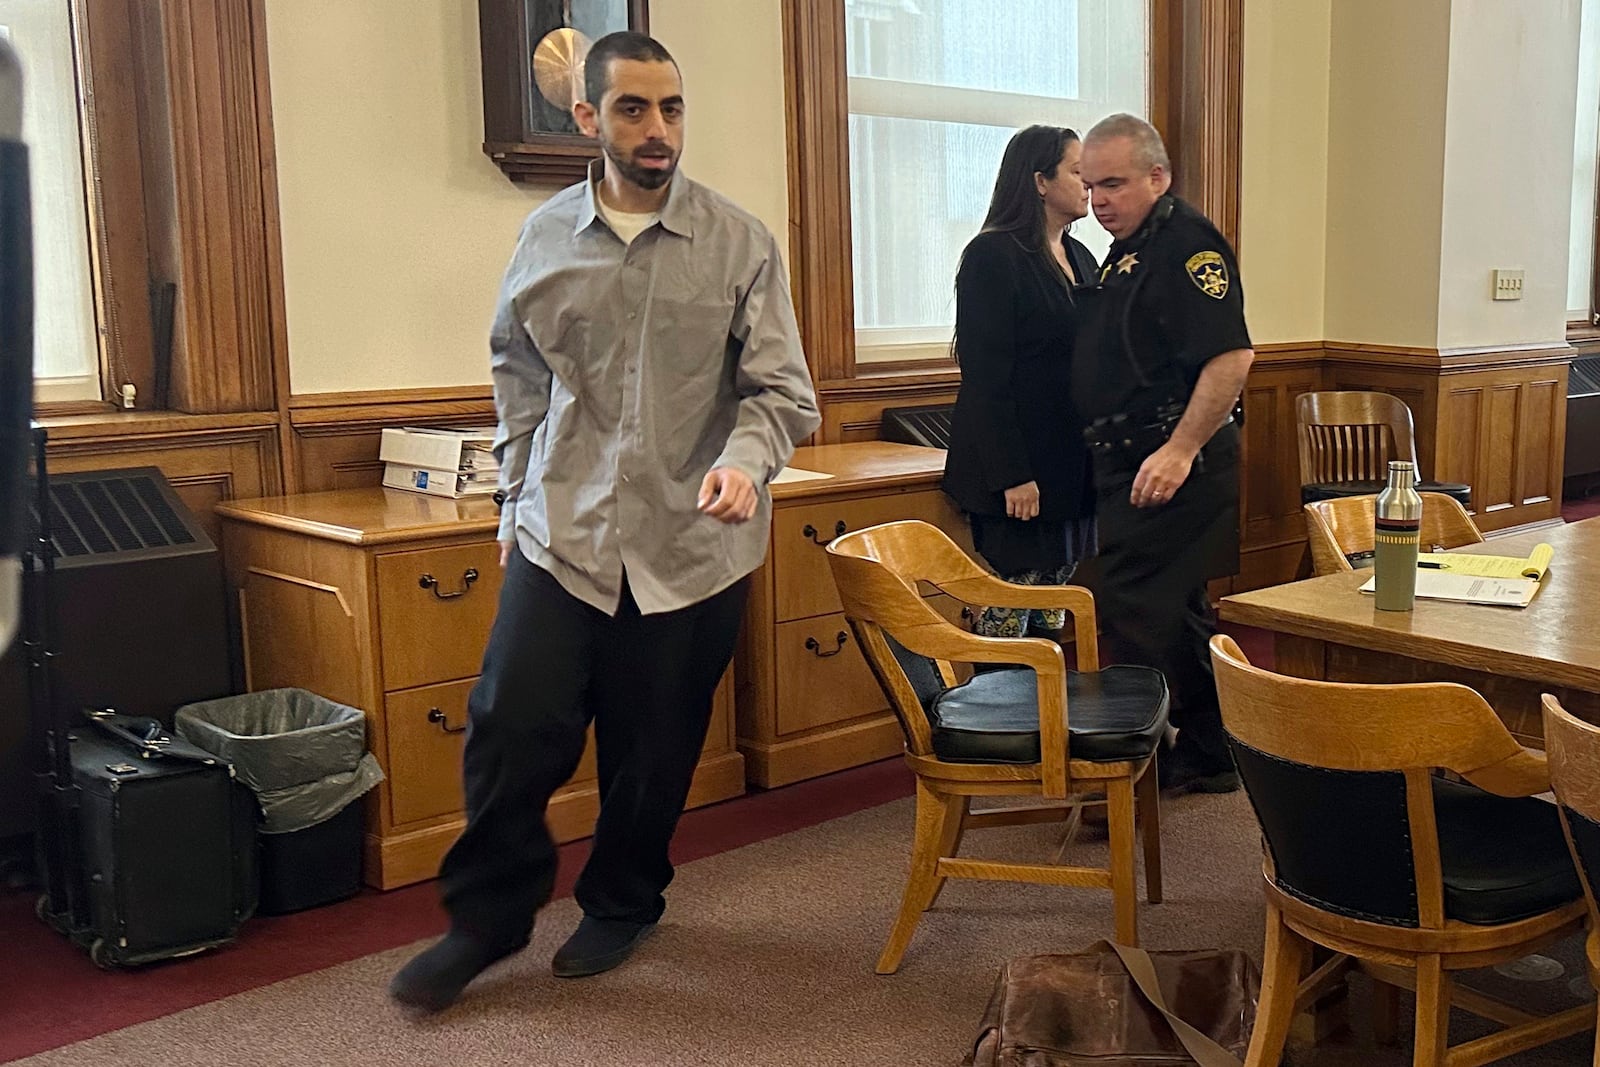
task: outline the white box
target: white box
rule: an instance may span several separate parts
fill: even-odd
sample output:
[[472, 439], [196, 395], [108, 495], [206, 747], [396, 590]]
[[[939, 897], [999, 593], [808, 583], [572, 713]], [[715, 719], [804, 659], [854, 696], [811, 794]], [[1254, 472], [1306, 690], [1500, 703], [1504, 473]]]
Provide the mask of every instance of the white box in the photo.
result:
[[498, 468], [492, 452], [488, 450], [494, 441], [495, 428], [445, 429], [417, 427], [383, 428], [381, 436], [380, 459], [387, 463], [444, 471], [457, 470], [494, 471]]
[[386, 463], [383, 484], [387, 488], [399, 489], [452, 498], [489, 494], [497, 489], [498, 473], [494, 471], [480, 472], [467, 472], [414, 466], [390, 462]]

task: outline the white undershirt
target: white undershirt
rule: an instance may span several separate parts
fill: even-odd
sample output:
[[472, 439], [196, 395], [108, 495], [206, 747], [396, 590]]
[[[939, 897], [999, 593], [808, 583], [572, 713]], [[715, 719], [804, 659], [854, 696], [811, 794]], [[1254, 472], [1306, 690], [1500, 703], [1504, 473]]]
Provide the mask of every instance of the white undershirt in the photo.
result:
[[622, 212], [605, 204], [597, 186], [595, 193], [596, 206], [609, 226], [626, 244], [630, 245], [635, 238], [659, 219], [659, 212], [637, 213]]

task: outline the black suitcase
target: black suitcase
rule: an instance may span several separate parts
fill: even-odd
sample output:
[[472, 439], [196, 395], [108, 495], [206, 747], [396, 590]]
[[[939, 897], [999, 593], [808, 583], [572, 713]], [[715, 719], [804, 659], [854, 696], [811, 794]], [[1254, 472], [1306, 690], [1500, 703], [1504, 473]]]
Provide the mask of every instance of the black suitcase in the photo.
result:
[[229, 942], [256, 907], [256, 845], [258, 808], [248, 788], [235, 780], [231, 764], [166, 733], [157, 721], [104, 717], [87, 722], [68, 735], [77, 827], [76, 881], [82, 903], [78, 918], [54, 916], [54, 924], [88, 950], [95, 964], [106, 967], [127, 966], [192, 954]]

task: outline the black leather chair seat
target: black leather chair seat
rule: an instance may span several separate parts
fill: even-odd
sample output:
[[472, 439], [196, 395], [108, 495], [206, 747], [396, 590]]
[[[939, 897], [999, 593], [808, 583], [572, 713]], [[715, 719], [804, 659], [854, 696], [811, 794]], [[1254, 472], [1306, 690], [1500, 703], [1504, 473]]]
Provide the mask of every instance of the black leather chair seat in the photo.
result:
[[1479, 925], [1497, 925], [1533, 916], [1579, 899], [1583, 892], [1561, 828], [1556, 806], [1536, 798], [1502, 798], [1465, 784], [1435, 778], [1433, 788], [1441, 858], [1446, 918]]
[[[1381, 493], [1386, 487], [1385, 481], [1343, 481], [1302, 485], [1301, 495], [1303, 504], [1332, 499]], [[1431, 492], [1440, 493], [1453, 497], [1464, 507], [1471, 507], [1471, 489], [1468, 485], [1457, 483], [1423, 482], [1416, 486], [1417, 492]]]
[[[978, 673], [969, 681], [936, 695], [927, 706], [934, 752], [943, 761], [968, 763], [1038, 763], [1041, 757], [1035, 672], [1024, 667]], [[1070, 758], [1106, 762], [1145, 758], [1152, 754], [1161, 740], [1168, 718], [1168, 692], [1164, 676], [1153, 668], [1118, 665], [1087, 673], [1070, 670], [1067, 675], [1069, 747]]]

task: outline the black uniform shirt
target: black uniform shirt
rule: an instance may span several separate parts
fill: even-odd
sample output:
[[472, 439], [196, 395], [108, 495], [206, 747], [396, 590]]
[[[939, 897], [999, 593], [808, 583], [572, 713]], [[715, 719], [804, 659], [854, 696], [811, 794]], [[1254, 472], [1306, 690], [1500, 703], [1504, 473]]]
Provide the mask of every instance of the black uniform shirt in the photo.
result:
[[1162, 196], [1136, 234], [1113, 244], [1103, 264], [1099, 286], [1081, 291], [1078, 345], [1073, 363], [1073, 399], [1084, 422], [1120, 413], [1144, 415], [1168, 402], [1186, 402], [1204, 365], [1218, 354], [1252, 347], [1243, 315], [1243, 297], [1234, 253], [1226, 240], [1204, 215], [1175, 196]]

